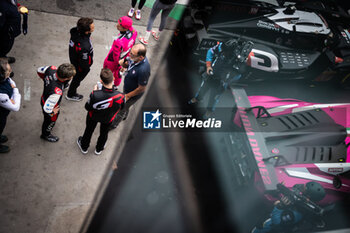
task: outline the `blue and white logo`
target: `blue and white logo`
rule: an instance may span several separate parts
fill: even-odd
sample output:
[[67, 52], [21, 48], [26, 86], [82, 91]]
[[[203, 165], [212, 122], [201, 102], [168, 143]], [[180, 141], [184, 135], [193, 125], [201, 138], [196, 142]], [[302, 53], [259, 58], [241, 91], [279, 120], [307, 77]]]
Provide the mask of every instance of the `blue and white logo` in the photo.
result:
[[161, 117], [162, 113], [159, 112], [159, 108], [156, 112], [143, 112], [143, 128], [146, 129], [160, 129], [161, 127]]

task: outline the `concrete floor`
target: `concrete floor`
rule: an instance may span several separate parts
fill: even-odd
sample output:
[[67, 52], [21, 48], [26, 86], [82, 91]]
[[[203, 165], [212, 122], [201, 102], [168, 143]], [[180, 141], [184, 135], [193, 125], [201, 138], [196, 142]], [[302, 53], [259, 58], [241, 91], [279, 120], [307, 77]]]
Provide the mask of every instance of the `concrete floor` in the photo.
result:
[[[99, 80], [99, 74], [104, 59], [107, 54], [116, 32], [115, 23], [111, 21], [125, 15], [131, 4], [128, 0], [121, 1], [71, 1], [46, 1], [24, 0], [20, 2], [30, 8], [29, 25], [29, 33], [25, 36], [21, 35], [16, 38], [15, 45], [9, 55], [16, 57], [17, 62], [11, 66], [15, 74], [14, 79], [22, 95], [22, 102], [20, 111], [10, 113], [4, 133], [9, 139], [8, 144], [11, 148], [11, 153], [0, 155], [0, 232], [24, 233], [78, 232], [87, 212], [94, 202], [95, 193], [101, 188], [100, 183], [106, 180], [112, 171], [112, 162], [118, 159], [135, 118], [133, 114], [115, 130], [110, 132], [107, 147], [101, 156], [97, 156], [93, 153], [98, 134], [94, 133], [88, 155], [82, 155], [76, 144], [77, 137], [82, 135], [85, 125], [86, 112], [83, 106], [94, 84]], [[37, 68], [44, 65], [58, 65], [69, 61], [68, 52], [69, 30], [83, 14], [95, 18], [95, 31], [91, 37], [94, 48], [94, 62], [90, 72], [77, 91], [85, 96], [83, 102], [70, 102], [63, 99], [61, 105], [61, 113], [53, 131], [61, 140], [57, 143], [50, 143], [39, 139], [43, 118], [39, 101], [43, 87], [42, 80], [37, 77], [36, 72]], [[171, 35], [171, 30], [166, 30], [158, 44], [152, 40], [149, 46], [148, 55], [152, 69], [151, 83], [167, 46]], [[143, 34], [150, 9], [145, 6], [143, 20], [135, 22], [135, 29]], [[170, 28], [174, 27], [177, 21], [169, 19]], [[131, 111], [137, 111], [142, 105], [142, 100]]]

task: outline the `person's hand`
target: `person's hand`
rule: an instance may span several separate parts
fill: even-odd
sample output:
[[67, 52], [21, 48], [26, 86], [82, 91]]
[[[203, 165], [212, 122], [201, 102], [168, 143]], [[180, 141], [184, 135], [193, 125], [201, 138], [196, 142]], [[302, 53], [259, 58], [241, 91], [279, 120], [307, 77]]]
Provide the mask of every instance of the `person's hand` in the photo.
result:
[[12, 88], [16, 88], [16, 85], [15, 84], [11, 82], [11, 86]]
[[93, 86], [95, 87], [93, 89], [94, 91], [98, 90], [98, 88], [97, 84]]
[[125, 59], [121, 59], [120, 61], [119, 59], [119, 65], [123, 67], [123, 66]]
[[18, 9], [19, 13], [24, 14], [28, 13], [28, 8], [26, 8], [26, 7], [22, 5], [18, 7]]
[[130, 98], [126, 93], [125, 95], [125, 101], [128, 101], [129, 97]]
[[209, 75], [212, 75], [213, 69], [212, 67], [207, 67], [206, 73]]
[[59, 112], [60, 108], [58, 104], [57, 106], [54, 107], [53, 112], [55, 116], [58, 112]]

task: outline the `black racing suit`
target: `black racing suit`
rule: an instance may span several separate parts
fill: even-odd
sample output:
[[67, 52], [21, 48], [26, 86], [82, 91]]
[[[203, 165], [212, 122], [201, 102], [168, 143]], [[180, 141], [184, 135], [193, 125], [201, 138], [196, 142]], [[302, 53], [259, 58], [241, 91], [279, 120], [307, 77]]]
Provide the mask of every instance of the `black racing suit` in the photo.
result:
[[97, 142], [96, 148], [97, 152], [103, 150], [106, 142], [108, 138], [108, 131], [110, 126], [120, 109], [124, 108], [125, 99], [125, 95], [117, 90], [112, 89], [108, 89], [103, 86], [101, 90], [96, 90], [91, 93], [89, 99], [85, 105], [85, 107], [88, 112], [86, 119], [86, 127], [81, 142], [81, 147], [83, 150], [87, 150], [90, 144], [91, 137], [99, 121], [101, 123], [100, 130], [100, 135]]
[[90, 34], [87, 35], [79, 32], [75, 26], [70, 31], [71, 36], [69, 44], [69, 55], [71, 64], [75, 65], [76, 71], [76, 75], [74, 76], [67, 94], [70, 98], [71, 97], [77, 94], [77, 89], [80, 85], [80, 82], [86, 77], [90, 70], [90, 68], [93, 63], [93, 49], [92, 44], [90, 38]]
[[42, 125], [42, 136], [49, 136], [51, 133], [51, 131], [54, 126], [59, 114], [59, 112], [56, 114], [53, 113], [53, 109], [61, 103], [63, 90], [64, 86], [64, 83], [58, 80], [56, 74], [57, 68], [54, 66], [45, 66], [38, 69], [38, 73], [39, 77], [43, 79], [44, 83], [44, 88], [43, 93], [41, 97], [41, 103], [42, 109], [44, 116], [44, 121]]

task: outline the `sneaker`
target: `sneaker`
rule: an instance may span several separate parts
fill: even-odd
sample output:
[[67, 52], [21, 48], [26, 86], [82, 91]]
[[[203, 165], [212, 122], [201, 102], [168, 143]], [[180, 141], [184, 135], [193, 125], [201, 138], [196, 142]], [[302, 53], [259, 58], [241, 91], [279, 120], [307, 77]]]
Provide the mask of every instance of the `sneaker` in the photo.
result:
[[51, 134], [47, 136], [41, 135], [40, 138], [50, 142], [55, 142], [59, 141], [59, 138], [58, 137]]
[[82, 149], [81, 144], [82, 136], [79, 136], [77, 140], [77, 142], [78, 146], [83, 154], [87, 154], [88, 152], [87, 148], [86, 150], [84, 150]]
[[7, 153], [11, 150], [10, 149], [8, 146], [4, 145], [0, 145], [0, 153]]
[[135, 18], [138, 20], [142, 19], [141, 18], [141, 10], [137, 10], [136, 13]]
[[130, 8], [130, 9], [127, 15], [130, 17], [133, 17], [135, 9], [134, 11], [134, 8]]
[[78, 94], [74, 94], [76, 95], [70, 97], [70, 96], [67, 95], [64, 97], [68, 100], [72, 101], [76, 101], [77, 102], [82, 100], [83, 99], [83, 95]]
[[154, 39], [157, 41], [159, 40], [159, 33], [155, 32], [157, 31], [152, 30], [152, 32], [151, 32]]
[[7, 136], [3, 135], [1, 135], [0, 138], [0, 143], [4, 143], [8, 141], [8, 140]]
[[95, 149], [94, 153], [97, 155], [100, 155], [101, 154], [103, 150], [100, 150], [100, 151], [96, 149]]
[[148, 41], [143, 38], [145, 37], [140, 36], [139, 39], [140, 42], [145, 45], [148, 45]]

